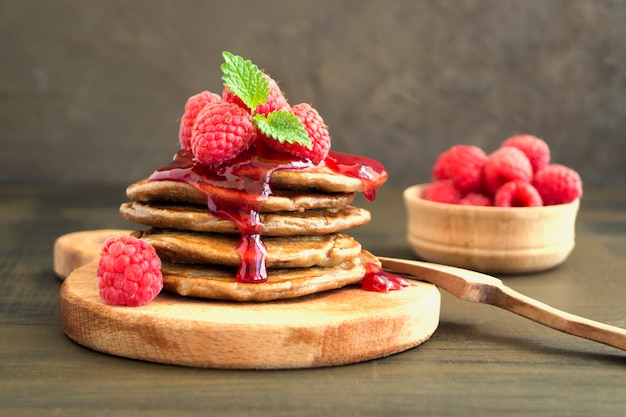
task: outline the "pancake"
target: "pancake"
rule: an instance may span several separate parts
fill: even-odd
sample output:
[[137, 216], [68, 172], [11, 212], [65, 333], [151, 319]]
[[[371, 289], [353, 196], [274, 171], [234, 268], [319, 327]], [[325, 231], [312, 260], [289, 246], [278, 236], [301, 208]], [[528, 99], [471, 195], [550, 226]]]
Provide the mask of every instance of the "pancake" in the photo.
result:
[[[311, 209], [338, 208], [350, 204], [354, 199], [354, 193], [343, 193], [339, 192], [327, 193], [311, 190], [298, 192], [286, 190], [276, 190], [267, 199], [261, 202], [260, 212], [301, 211]], [[202, 205], [207, 203], [207, 197], [193, 186], [183, 182], [171, 181], [150, 181], [144, 179], [127, 187], [126, 193], [129, 200], [144, 202], [159, 202], [184, 203]], [[211, 187], [212, 196], [219, 195], [227, 199], [229, 192], [219, 187]], [[231, 198], [238, 198], [238, 194], [234, 194]]]
[[269, 277], [267, 281], [261, 284], [249, 283], [241, 283], [234, 280], [236, 268], [213, 266], [174, 264], [164, 263], [162, 269], [165, 290], [185, 296], [222, 300], [245, 301], [267, 301], [294, 298], [339, 288], [360, 282], [366, 271], [366, 263], [380, 263], [371, 253], [363, 250], [359, 256], [334, 267], [293, 268], [277, 269], [268, 269]]
[[[264, 213], [260, 215], [262, 224], [261, 231], [264, 236], [318, 235], [333, 233], [363, 225], [369, 222], [371, 217], [368, 210], [351, 206], [346, 206], [339, 209], [317, 210], [308, 210], [301, 212]], [[120, 212], [126, 219], [132, 222], [157, 228], [185, 230], [203, 232], [240, 234], [234, 222], [222, 219], [210, 213], [206, 207], [173, 205], [160, 205], [137, 202], [126, 202], [121, 205]]]
[[[266, 267], [271, 268], [300, 268], [318, 266], [335, 266], [360, 255], [361, 245], [353, 238], [344, 234], [328, 234], [326, 235], [278, 237], [265, 237], [263, 241], [267, 249]], [[239, 266], [241, 260], [237, 252], [237, 247], [241, 241], [240, 237], [236, 235], [197, 233], [185, 231], [152, 229], [138, 236], [154, 247], [161, 259], [165, 261], [180, 263], [215, 264], [231, 266]]]
[[[128, 202], [121, 205], [120, 214], [129, 221], [152, 227], [148, 232], [142, 232], [142, 238], [154, 247], [162, 260], [162, 270], [165, 290], [185, 296], [236, 301], [267, 301], [299, 297], [343, 287], [361, 281], [366, 271], [366, 263], [378, 261], [370, 253], [361, 250], [359, 242], [341, 232], [369, 223], [371, 217], [368, 210], [351, 206], [356, 192], [363, 192], [368, 200], [374, 199], [377, 188], [388, 178], [385, 169], [373, 160], [336, 153], [328, 156], [325, 163], [314, 167], [276, 154], [260, 145], [261, 149], [250, 149], [227, 164], [211, 167], [199, 164], [188, 150], [179, 150], [170, 164], [155, 171], [149, 177], [127, 187]], [[268, 256], [245, 236], [253, 231], [257, 240], [261, 236]], [[265, 271], [267, 267], [267, 281], [250, 283], [244, 280], [265, 279]], [[244, 283], [236, 278], [240, 269]]]
[[[363, 158], [355, 160], [353, 156], [345, 154], [346, 158], [339, 158], [339, 165], [349, 170], [360, 167], [357, 175], [346, 175], [323, 165], [294, 168], [283, 168], [279, 166], [283, 161], [276, 161], [277, 165], [269, 173], [269, 184], [275, 189], [306, 190], [315, 190], [333, 193], [340, 192], [347, 193], [364, 192], [366, 187], [363, 181], [359, 176], [374, 177], [380, 185], [387, 180], [387, 173], [382, 166], [378, 166], [377, 162]], [[192, 178], [199, 176], [204, 177], [201, 168], [198, 172], [193, 170], [195, 161], [192, 155], [185, 151], [179, 151], [174, 157], [171, 164], [156, 171], [149, 177], [154, 180], [170, 180], [167, 173], [173, 170], [179, 172], [173, 176], [181, 176]], [[259, 168], [268, 165], [268, 161], [263, 158], [256, 159], [250, 149], [244, 153], [256, 162], [245, 168], [235, 162], [241, 177], [258, 178], [260, 173], [264, 175], [266, 168]], [[213, 188], [210, 180], [203, 185]], [[370, 169], [374, 171], [368, 173]]]
[[[313, 189], [328, 192], [347, 192], [352, 193], [365, 191], [363, 182], [360, 179], [338, 173], [325, 166], [316, 166], [301, 170], [284, 170], [280, 169], [272, 172], [270, 179], [272, 186], [278, 189], [282, 188], [294, 190]], [[381, 183], [387, 179], [386, 173], [380, 179]]]

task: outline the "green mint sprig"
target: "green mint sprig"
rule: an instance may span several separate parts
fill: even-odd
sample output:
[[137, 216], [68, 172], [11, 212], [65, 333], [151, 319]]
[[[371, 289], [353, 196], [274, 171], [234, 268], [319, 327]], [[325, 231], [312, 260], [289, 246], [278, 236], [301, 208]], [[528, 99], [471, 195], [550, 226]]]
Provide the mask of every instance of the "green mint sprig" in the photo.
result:
[[231, 92], [237, 96], [253, 111], [258, 106], [266, 101], [268, 97], [270, 88], [268, 83], [261, 70], [249, 60], [245, 60], [241, 57], [226, 51], [222, 52], [225, 62], [220, 66], [223, 73], [222, 79], [225, 86], [229, 88]]
[[294, 114], [282, 110], [270, 112], [267, 117], [263, 114], [257, 114], [253, 117], [253, 121], [261, 132], [266, 136], [274, 139], [281, 143], [298, 143], [310, 149], [312, 148], [312, 143], [302, 123]]
[[283, 110], [270, 112], [267, 116], [263, 114], [255, 114], [256, 108], [267, 101], [270, 89], [269, 84], [262, 71], [253, 63], [227, 51], [223, 51], [224, 62], [221, 66], [223, 76], [224, 86], [229, 88], [231, 92], [241, 99], [248, 108], [250, 108], [253, 115], [253, 122], [265, 136], [276, 140], [280, 143], [297, 143], [311, 149], [312, 143], [301, 121], [293, 114]]

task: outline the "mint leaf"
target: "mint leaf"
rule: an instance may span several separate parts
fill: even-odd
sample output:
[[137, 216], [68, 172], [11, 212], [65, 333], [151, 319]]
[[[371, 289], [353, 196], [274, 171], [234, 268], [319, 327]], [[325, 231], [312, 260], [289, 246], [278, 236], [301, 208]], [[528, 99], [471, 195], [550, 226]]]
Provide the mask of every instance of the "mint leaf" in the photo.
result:
[[223, 73], [222, 79], [224, 82], [224, 86], [228, 87], [232, 93], [239, 97], [252, 111], [259, 105], [265, 103], [268, 97], [270, 88], [267, 80], [260, 69], [249, 60], [245, 60], [241, 57], [233, 54], [227, 51], [222, 52], [225, 62], [220, 66]]
[[253, 121], [261, 132], [266, 136], [274, 139], [281, 143], [297, 143], [306, 147], [312, 150], [312, 143], [301, 121], [293, 114], [282, 110], [270, 112], [268, 116], [262, 114], [258, 114], [253, 117]]

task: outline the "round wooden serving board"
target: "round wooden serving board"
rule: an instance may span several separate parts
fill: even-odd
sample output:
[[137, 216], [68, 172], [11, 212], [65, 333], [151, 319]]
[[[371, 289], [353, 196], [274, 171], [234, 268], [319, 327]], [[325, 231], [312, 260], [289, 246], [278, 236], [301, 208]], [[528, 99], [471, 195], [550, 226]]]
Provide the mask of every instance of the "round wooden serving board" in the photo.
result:
[[271, 369], [316, 367], [346, 364], [384, 357], [417, 346], [430, 338], [439, 324], [440, 292], [434, 285], [414, 281], [411, 287], [387, 293], [368, 292], [354, 286], [296, 299], [261, 303], [241, 303], [188, 298], [163, 292], [153, 302], [141, 307], [125, 307], [108, 305], [100, 298], [96, 285], [97, 259], [71, 271], [64, 281], [60, 293], [60, 304], [63, 329], [72, 340], [94, 350], [123, 357], [163, 363], [198, 367]]

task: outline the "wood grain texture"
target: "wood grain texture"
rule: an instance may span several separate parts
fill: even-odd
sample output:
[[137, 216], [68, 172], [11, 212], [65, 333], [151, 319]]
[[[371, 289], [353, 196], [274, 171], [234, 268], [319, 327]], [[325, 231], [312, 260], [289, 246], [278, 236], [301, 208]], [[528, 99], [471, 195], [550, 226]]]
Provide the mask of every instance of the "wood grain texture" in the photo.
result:
[[163, 363], [201, 367], [270, 369], [315, 367], [346, 364], [383, 357], [417, 346], [429, 338], [438, 326], [440, 299], [439, 291], [433, 285], [417, 282], [405, 290], [380, 293], [364, 291], [356, 286], [286, 301], [258, 303], [225, 302], [193, 299], [162, 293], [153, 302], [138, 308], [114, 306], [103, 303], [95, 285], [96, 262], [92, 262], [72, 272], [65, 280], [60, 291], [61, 317], [65, 333], [73, 340], [95, 350], [120, 356]]
[[580, 202], [577, 198], [571, 203], [537, 207], [484, 207], [453, 204], [442, 204], [421, 198], [426, 183], [405, 188], [403, 194], [408, 220], [407, 239], [418, 257], [435, 263], [455, 266], [487, 273], [533, 273], [553, 268], [563, 262], [569, 256], [575, 245], [575, 224]]
[[560, 310], [524, 295], [508, 287], [500, 280], [492, 276], [478, 272], [450, 266], [410, 260], [380, 257], [383, 266], [397, 272], [402, 272], [426, 282], [432, 283], [458, 297], [465, 300], [497, 306], [544, 325], [563, 332], [602, 343], [626, 351], [626, 329], [601, 323]]
[[[235, 370], [172, 366], [102, 354], [72, 341], [62, 331], [59, 300], [60, 283], [52, 268], [53, 243], [57, 237], [73, 231], [107, 228], [133, 228], [118, 215], [119, 204], [123, 201], [125, 184], [56, 187], [21, 184], [0, 184], [0, 370], [0, 416], [62, 415], [67, 416], [248, 416], [275, 417], [344, 416], [525, 416], [529, 415], [622, 416], [626, 407], [626, 359], [616, 349], [555, 331], [498, 308], [464, 301], [443, 291], [439, 327], [427, 342], [387, 358], [334, 367], [280, 370]], [[560, 309], [620, 327], [626, 327], [626, 305], [624, 301], [626, 261], [626, 189], [597, 189], [586, 187], [579, 214], [576, 246], [566, 262], [552, 270], [530, 275], [497, 275], [511, 288]], [[406, 241], [406, 218], [399, 188], [382, 187], [376, 202], [357, 202], [372, 211], [372, 222], [352, 233], [367, 249], [379, 256], [409, 258], [412, 252]]]

